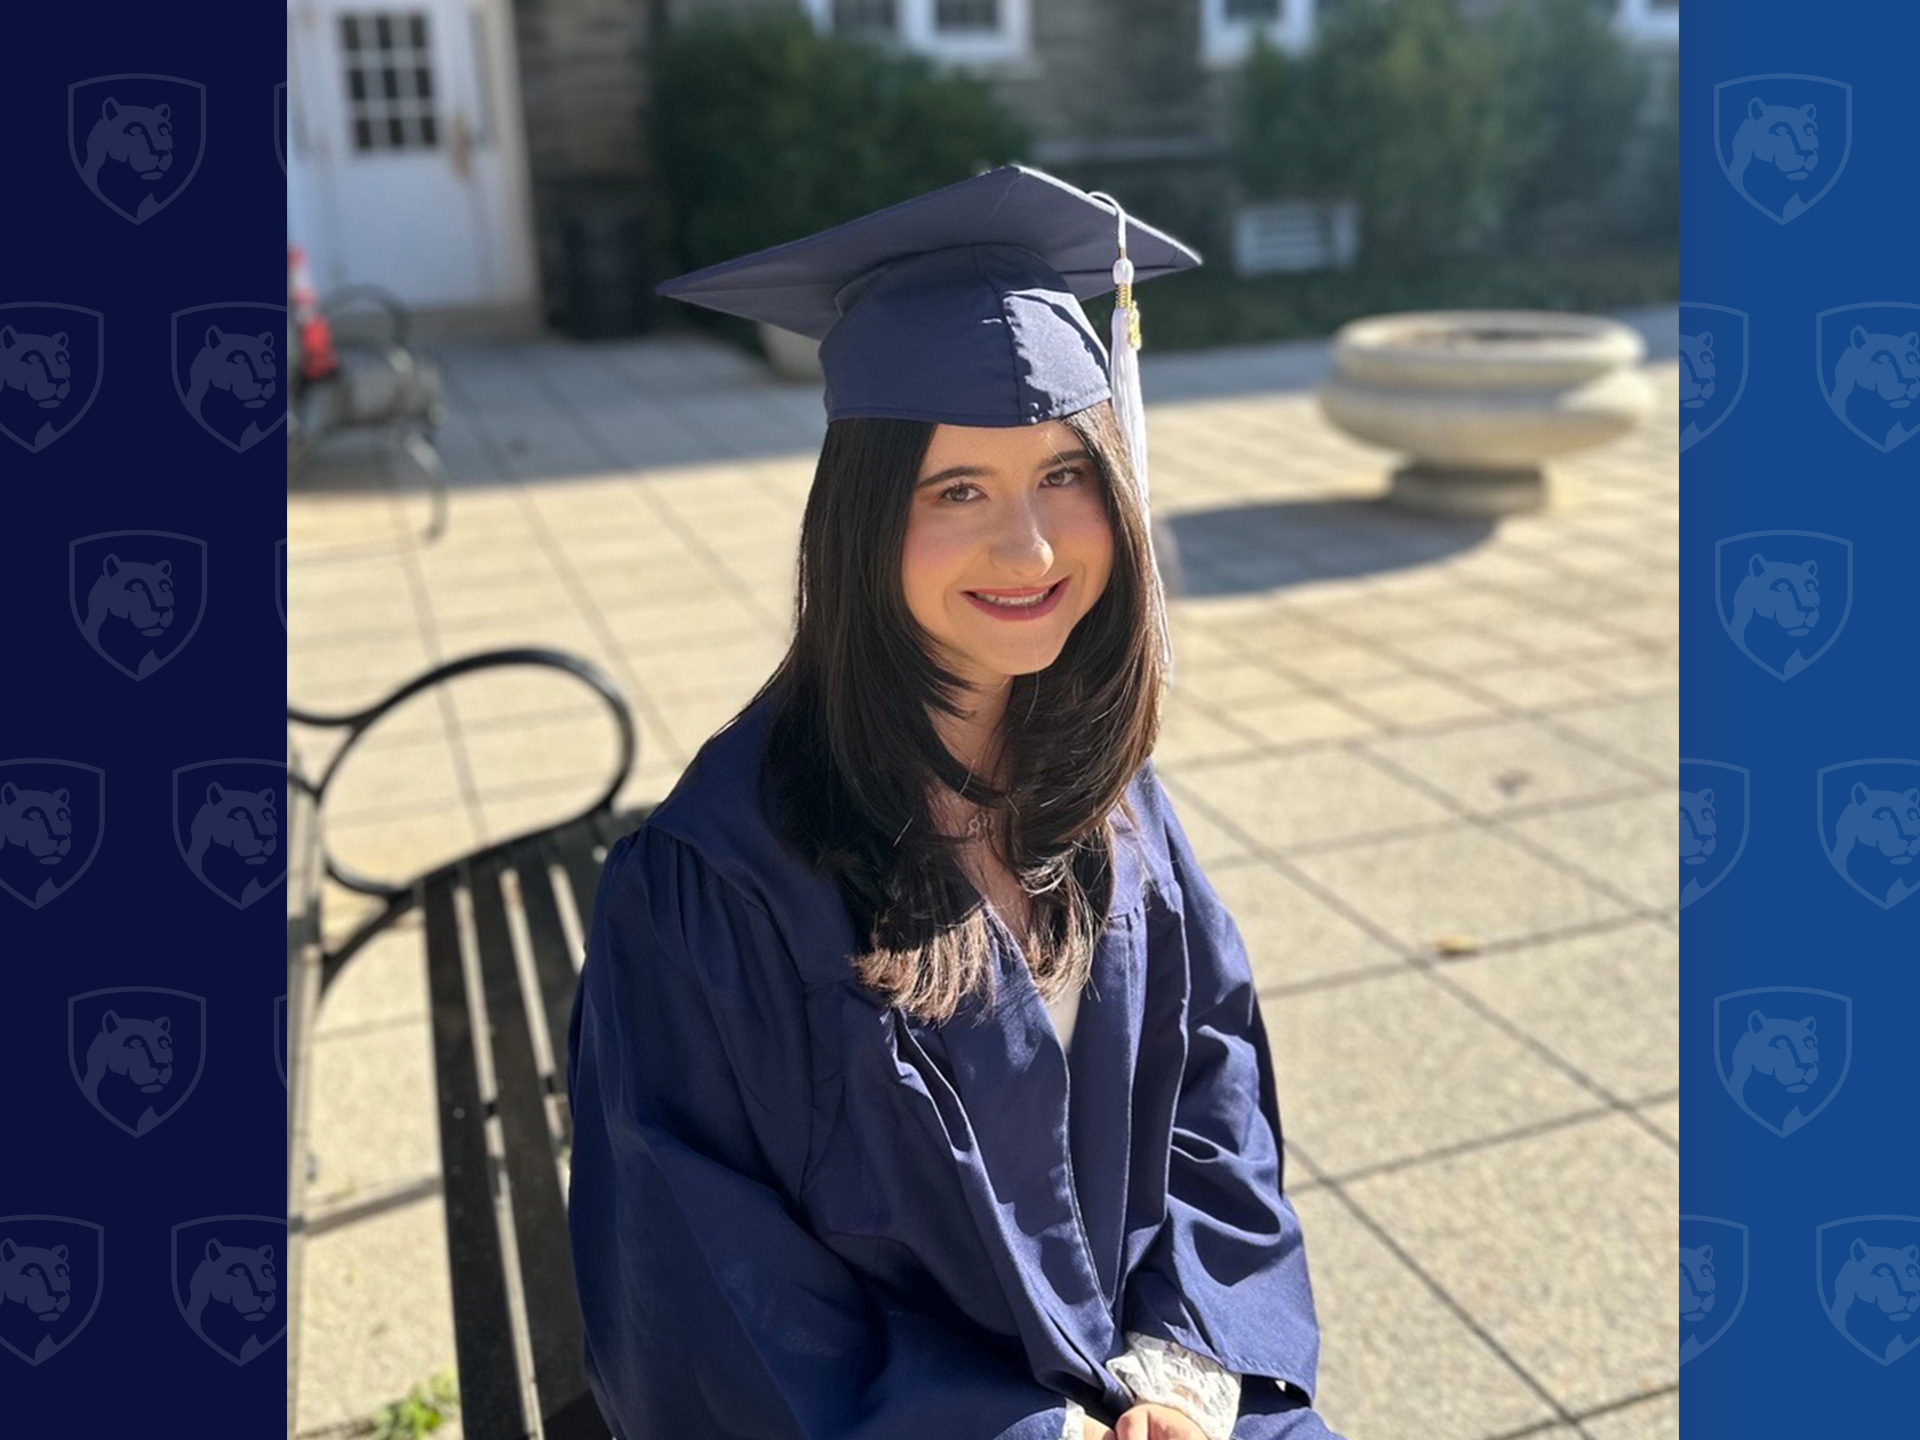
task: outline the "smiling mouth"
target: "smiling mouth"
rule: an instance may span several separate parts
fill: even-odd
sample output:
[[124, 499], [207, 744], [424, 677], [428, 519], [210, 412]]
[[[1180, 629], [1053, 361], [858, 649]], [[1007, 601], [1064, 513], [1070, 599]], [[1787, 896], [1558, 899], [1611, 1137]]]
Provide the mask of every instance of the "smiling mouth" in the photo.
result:
[[963, 593], [990, 601], [1004, 601], [1022, 604], [1038, 602], [1052, 595], [1061, 582], [1046, 587], [1002, 588], [970, 590]]

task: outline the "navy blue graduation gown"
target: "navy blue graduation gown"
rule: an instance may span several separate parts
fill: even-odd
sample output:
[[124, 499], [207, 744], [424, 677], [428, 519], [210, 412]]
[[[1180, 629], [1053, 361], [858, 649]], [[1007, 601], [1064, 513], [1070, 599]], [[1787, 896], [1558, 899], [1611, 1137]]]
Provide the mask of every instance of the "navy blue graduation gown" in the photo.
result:
[[1117, 810], [1116, 894], [1067, 1056], [1010, 932], [995, 923], [1000, 999], [931, 1026], [882, 1003], [852, 977], [853, 925], [838, 890], [773, 835], [756, 798], [767, 705], [713, 736], [645, 827], [614, 845], [605, 867], [569, 1033], [573, 1141], [569, 1219], [591, 1387], [618, 1440], [1058, 1440], [1069, 1395], [1110, 1424], [1130, 1401], [1107, 1367], [1131, 1329], [1174, 1340], [1246, 1376], [1235, 1440], [1322, 1440], [1331, 1433], [1310, 1408], [1319, 1340], [1299, 1220], [1280, 1188], [1279, 1117], [1261, 1017], [1240, 935], [1203, 874], [1150, 763], [1129, 787], [1139, 829]]

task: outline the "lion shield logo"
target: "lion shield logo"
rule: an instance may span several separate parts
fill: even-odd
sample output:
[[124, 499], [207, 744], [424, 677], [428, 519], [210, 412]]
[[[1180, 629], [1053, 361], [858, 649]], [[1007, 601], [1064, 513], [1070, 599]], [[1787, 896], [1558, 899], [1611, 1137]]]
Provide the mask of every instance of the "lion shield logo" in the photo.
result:
[[279, 885], [286, 875], [286, 858], [278, 823], [287, 780], [284, 762], [252, 759], [229, 759], [197, 763], [174, 770], [174, 828], [177, 848], [188, 867], [205, 885], [237, 908], [247, 908]]
[[118, 530], [70, 541], [70, 611], [87, 644], [113, 667], [133, 680], [144, 680], [183, 650], [199, 628], [206, 602], [207, 548], [204, 541], [170, 532]]
[[1820, 1303], [1832, 1324], [1853, 1346], [1886, 1367], [1920, 1345], [1920, 1217], [1904, 1215], [1862, 1215], [1828, 1222], [1815, 1229], [1816, 1282]]
[[100, 1301], [104, 1275], [104, 1230], [99, 1224], [65, 1216], [25, 1214], [0, 1217], [0, 1346], [35, 1367], [69, 1345], [91, 1319]]
[[1783, 1138], [1796, 1132], [1830, 1103], [1845, 1081], [1851, 1058], [1851, 998], [1828, 991], [1795, 987], [1776, 987], [1736, 991], [1715, 998], [1714, 1024], [1716, 1065], [1723, 1085], [1738, 1106], [1763, 1127]]
[[1714, 561], [1718, 610], [1723, 628], [1739, 649], [1766, 672], [1785, 682], [1801, 672], [1831, 647], [1849, 620], [1853, 595], [1853, 544], [1839, 537], [1804, 531], [1760, 531], [1729, 537], [1716, 542]]
[[104, 320], [100, 311], [54, 302], [14, 302], [0, 305], [0, 432], [28, 451], [38, 453], [69, 432], [89, 409], [100, 387], [104, 361]]
[[70, 157], [83, 182], [108, 208], [138, 226], [169, 205], [187, 188], [199, 169], [205, 146], [205, 86], [179, 77], [149, 74], [118, 74], [77, 82], [68, 87]]
[[1735, 1221], [1703, 1216], [1679, 1215], [1680, 1268], [1679, 1272], [1680, 1364], [1684, 1365], [1727, 1333], [1745, 1303], [1748, 1277], [1748, 1227]]
[[1681, 303], [1679, 309], [1680, 416], [1680, 450], [1684, 452], [1725, 421], [1743, 394], [1748, 372], [1749, 320], [1746, 312], [1723, 306], [1701, 303]]
[[280, 1297], [280, 1257], [285, 1254], [287, 1225], [284, 1217], [241, 1214], [205, 1217], [172, 1226], [173, 1290], [177, 1308], [190, 1328], [212, 1348], [238, 1365], [245, 1365], [269, 1349], [286, 1333], [286, 1313]]
[[1890, 909], [1920, 888], [1920, 761], [1909, 759], [1873, 759], [1826, 766], [1817, 773], [1816, 817], [1821, 845], [1835, 869], [1852, 888], [1883, 909]]
[[285, 422], [287, 402], [282, 370], [287, 312], [284, 305], [236, 301], [192, 307], [172, 314], [173, 385], [182, 404], [204, 430], [237, 453], [250, 449]]
[[129, 1135], [141, 1138], [176, 1113], [196, 1088], [204, 1065], [205, 998], [178, 990], [142, 987], [117, 987], [74, 996], [68, 1000], [70, 1070], [83, 1095], [96, 1110]]
[[1846, 427], [1882, 453], [1890, 453], [1920, 430], [1920, 304], [1905, 302], [1866, 302], [1822, 311], [1815, 318], [1815, 353], [1817, 380], [1830, 408]]
[[1766, 216], [1783, 225], [1804, 213], [1826, 195], [1844, 170], [1850, 153], [1852, 86], [1823, 77], [1794, 74], [1762, 74], [1721, 82], [1714, 89], [1715, 145], [1720, 167], [1733, 188]]
[[66, 892], [92, 864], [104, 834], [104, 770], [84, 764], [50, 759], [0, 760], [0, 888], [35, 910]]
[[1680, 764], [1679, 849], [1680, 881], [1680, 908], [1685, 908], [1714, 888], [1736, 864], [1746, 844], [1749, 814], [1750, 774], [1745, 768], [1721, 762], [1681, 759]]

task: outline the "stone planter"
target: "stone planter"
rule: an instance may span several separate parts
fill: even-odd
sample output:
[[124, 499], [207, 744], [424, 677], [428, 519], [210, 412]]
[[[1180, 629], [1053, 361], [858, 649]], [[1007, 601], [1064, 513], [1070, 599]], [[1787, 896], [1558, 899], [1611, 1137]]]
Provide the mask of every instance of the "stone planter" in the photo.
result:
[[1370, 317], [1344, 325], [1334, 338], [1335, 375], [1319, 389], [1320, 406], [1330, 422], [1361, 440], [1405, 453], [1410, 460], [1393, 475], [1390, 499], [1412, 508], [1459, 514], [1490, 515], [1537, 508], [1545, 501], [1544, 461], [1623, 436], [1647, 418], [1654, 400], [1652, 387], [1638, 369], [1646, 348], [1636, 330], [1600, 317], [1541, 311], [1432, 311]]
[[761, 322], [758, 327], [762, 349], [777, 376], [787, 379], [823, 381], [824, 375], [819, 359], [819, 341]]

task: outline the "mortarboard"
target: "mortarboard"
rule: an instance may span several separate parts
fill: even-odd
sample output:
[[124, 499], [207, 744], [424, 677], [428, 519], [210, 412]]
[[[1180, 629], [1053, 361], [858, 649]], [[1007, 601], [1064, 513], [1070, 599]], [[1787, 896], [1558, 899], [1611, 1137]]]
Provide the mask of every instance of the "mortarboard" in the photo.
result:
[[[1145, 430], [1138, 375], [1139, 315], [1132, 284], [1199, 266], [1199, 254], [1164, 233], [1128, 216], [1110, 195], [1085, 191], [1029, 167], [1008, 164], [823, 231], [677, 277], [656, 287], [659, 294], [819, 339], [829, 421], [858, 416], [904, 418], [967, 426], [1010, 426], [1058, 419], [1110, 399], [1128, 444], [1143, 500], [1147, 493]], [[1079, 302], [1118, 289], [1109, 344], [1103, 347]], [[1162, 641], [1171, 661], [1162, 605]]]

